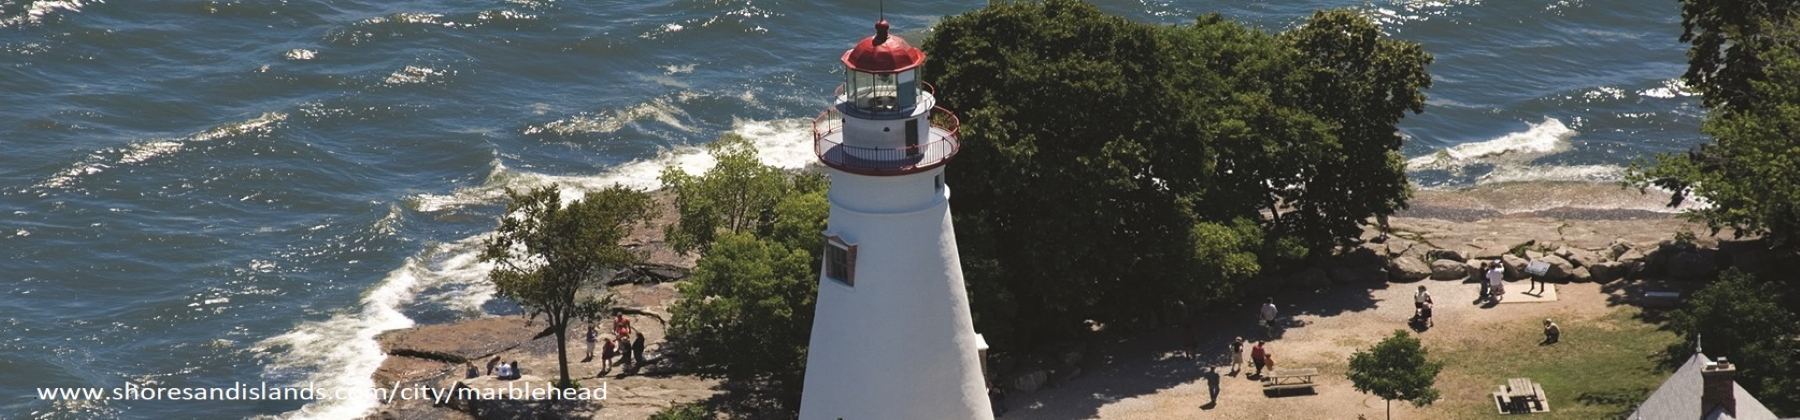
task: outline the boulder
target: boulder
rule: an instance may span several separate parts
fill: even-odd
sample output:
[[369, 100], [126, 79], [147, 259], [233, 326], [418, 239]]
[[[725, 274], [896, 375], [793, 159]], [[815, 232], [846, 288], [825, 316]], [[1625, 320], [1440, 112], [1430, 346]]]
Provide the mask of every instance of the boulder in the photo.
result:
[[1620, 257], [1631, 249], [1631, 245], [1622, 239], [1615, 238], [1604, 251], [1604, 256], [1606, 260], [1618, 261]]
[[1049, 377], [1049, 373], [1041, 369], [1036, 369], [1017, 375], [1007, 382], [1013, 392], [1022, 393], [1028, 393], [1033, 392], [1041, 388], [1045, 384]]
[[1758, 274], [1766, 274], [1774, 271], [1776, 266], [1776, 253], [1770, 250], [1760, 241], [1747, 241], [1745, 242], [1721, 242], [1719, 250], [1730, 259], [1729, 265], [1747, 273]]
[[1602, 283], [1606, 283], [1622, 279], [1625, 275], [1628, 268], [1625, 263], [1614, 261], [1604, 261], [1585, 268], [1590, 272], [1592, 281]]
[[1583, 249], [1575, 248], [1569, 248], [1569, 255], [1564, 257], [1575, 267], [1588, 267], [1605, 260], [1600, 253]]
[[1069, 382], [1080, 376], [1084, 372], [1079, 367], [1073, 366], [1068, 366], [1057, 370], [1051, 374], [1047, 382], [1050, 387], [1057, 388], [1064, 386]]
[[1588, 267], [1576, 267], [1571, 272], [1569, 279], [1571, 282], [1583, 283], [1592, 281], [1591, 272]]
[[1068, 348], [1058, 352], [1057, 360], [1065, 366], [1073, 366], [1079, 364], [1084, 358], [1083, 352], [1077, 348]]
[[1420, 260], [1414, 258], [1402, 256], [1396, 258], [1390, 259], [1387, 268], [1388, 274], [1391, 279], [1402, 282], [1409, 282], [1421, 280], [1431, 276], [1433, 272], [1432, 266], [1427, 264]]
[[1547, 255], [1540, 251], [1533, 249], [1529, 249], [1525, 251], [1525, 257], [1529, 260], [1541, 260]]
[[1717, 275], [1718, 267], [1717, 251], [1709, 249], [1695, 249], [1697, 250], [1679, 252], [1670, 258], [1667, 269], [1670, 276], [1680, 279], [1689, 280], [1707, 279]]
[[1526, 259], [1515, 255], [1508, 254], [1501, 257], [1505, 269], [1504, 278], [1509, 279], [1520, 279], [1529, 277], [1529, 275], [1525, 270], [1526, 266], [1530, 261]]
[[1466, 278], [1468, 274], [1468, 265], [1458, 261], [1446, 259], [1441, 259], [1431, 262], [1431, 273], [1430, 277], [1434, 280], [1460, 280]]
[[1543, 277], [1545, 281], [1564, 281], [1571, 277], [1575, 268], [1572, 263], [1560, 257], [1553, 255], [1547, 255], [1539, 260], [1551, 264]]
[[528, 327], [524, 316], [502, 316], [449, 324], [431, 325], [393, 330], [382, 333], [375, 338], [385, 354], [417, 358], [455, 364], [481, 359], [518, 346], [531, 340], [534, 335], [544, 329], [544, 324], [540, 322]]
[[1431, 261], [1442, 260], [1449, 260], [1457, 262], [1465, 262], [1467, 261], [1464, 255], [1459, 251], [1447, 249], [1430, 249], [1425, 254], [1426, 259]]
[[1650, 266], [1647, 261], [1650, 259], [1649, 254], [1649, 248], [1642, 246], [1633, 246], [1618, 257], [1616, 261], [1621, 263], [1626, 267], [1625, 277], [1640, 278], [1656, 273], [1650, 273]]
[[1287, 281], [1286, 287], [1293, 288], [1298, 288], [1304, 290], [1315, 290], [1329, 288], [1332, 284], [1330, 279], [1325, 270], [1317, 268], [1310, 268], [1294, 274]]
[[1335, 257], [1333, 266], [1337, 267], [1354, 268], [1361, 267], [1381, 267], [1385, 262], [1385, 256], [1372, 249], [1364, 247], [1358, 247]]

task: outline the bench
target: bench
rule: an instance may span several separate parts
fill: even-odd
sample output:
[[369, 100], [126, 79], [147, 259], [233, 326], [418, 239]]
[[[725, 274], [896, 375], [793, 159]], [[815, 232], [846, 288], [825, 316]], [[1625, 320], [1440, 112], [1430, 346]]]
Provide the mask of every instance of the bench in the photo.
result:
[[1506, 385], [1500, 386], [1498, 391], [1494, 394], [1499, 406], [1501, 413], [1528, 413], [1548, 411], [1541, 385], [1532, 381], [1528, 378], [1509, 378]]
[[1649, 307], [1670, 308], [1680, 305], [1682, 293], [1674, 291], [1646, 291], [1641, 294], [1642, 305]]
[[1265, 376], [1263, 387], [1265, 392], [1278, 392], [1294, 389], [1301, 389], [1312, 390], [1314, 386], [1313, 377], [1318, 374], [1317, 368], [1296, 368], [1294, 369], [1278, 369]]

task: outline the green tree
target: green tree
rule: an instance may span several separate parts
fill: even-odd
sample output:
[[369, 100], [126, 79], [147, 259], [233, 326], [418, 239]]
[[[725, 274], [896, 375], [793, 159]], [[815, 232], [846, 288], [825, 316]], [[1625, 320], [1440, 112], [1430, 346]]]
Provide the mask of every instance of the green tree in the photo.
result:
[[566, 346], [567, 327], [573, 320], [594, 318], [610, 304], [610, 293], [598, 298], [585, 294], [604, 271], [626, 268], [640, 260], [639, 256], [619, 244], [632, 226], [648, 219], [650, 198], [646, 193], [617, 185], [585, 195], [581, 200], [564, 204], [559, 186], [552, 185], [523, 192], [507, 190], [510, 201], [494, 236], [486, 241], [480, 260], [495, 264], [488, 277], [495, 285], [498, 296], [513, 300], [531, 312], [545, 315], [547, 329], [539, 335], [554, 334], [558, 352], [559, 386], [571, 386]]
[[1688, 54], [1690, 65], [1683, 78], [1687, 85], [1701, 91], [1704, 106], [1716, 111], [1744, 110], [1753, 108], [1769, 97], [1752, 89], [1754, 81], [1765, 79], [1764, 68], [1770, 61], [1760, 53], [1793, 41], [1790, 33], [1784, 34], [1779, 31], [1792, 30], [1796, 13], [1800, 13], [1800, 3], [1787, 1], [1749, 0], [1681, 0], [1684, 31], [1679, 41], [1691, 44]]
[[1787, 246], [1800, 231], [1800, 169], [1795, 158], [1800, 142], [1800, 67], [1800, 31], [1794, 24], [1800, 21], [1800, 3], [1735, 0], [1683, 0], [1684, 41], [1691, 42], [1689, 69], [1683, 80], [1700, 92], [1709, 111], [1701, 129], [1714, 141], [1681, 154], [1659, 154], [1651, 160], [1635, 162], [1628, 172], [1627, 182], [1642, 189], [1653, 185], [1675, 192], [1671, 207], [1691, 196], [1706, 199], [1711, 205], [1689, 211], [1686, 215], [1718, 231], [1730, 227], [1737, 236], [1760, 235]]
[[[1032, 314], [1031, 318], [1011, 318], [1023, 338], [1071, 333], [1084, 317], [1106, 321], [1149, 317], [1177, 287], [1188, 257], [1187, 236], [1192, 210], [1169, 185], [1203, 185], [1162, 172], [1208, 173], [1189, 169], [1202, 161], [1174, 162], [1150, 146], [1191, 140], [1198, 121], [1181, 117], [1196, 101], [1170, 86], [1171, 62], [1165, 55], [1169, 40], [1156, 25], [1140, 24], [1100, 12], [1090, 4], [1066, 0], [1038, 2], [995, 2], [984, 9], [944, 19], [923, 44], [938, 64], [940, 103], [963, 114], [962, 151], [948, 169], [959, 232], [985, 232], [998, 247], [973, 247], [963, 253], [968, 265], [985, 266], [996, 260], [1003, 278], [971, 278], [969, 282], [1000, 282], [1018, 312]], [[998, 315], [982, 305], [986, 296], [975, 296], [972, 303], [983, 323], [995, 321]], [[973, 256], [969, 251], [986, 249], [995, 254]], [[1001, 289], [973, 284], [974, 291]]]
[[1362, 222], [1372, 215], [1388, 215], [1405, 208], [1412, 194], [1399, 148], [1402, 139], [1396, 128], [1407, 111], [1422, 113], [1426, 98], [1422, 90], [1431, 87], [1431, 78], [1424, 68], [1435, 59], [1416, 42], [1383, 38], [1380, 26], [1360, 13], [1349, 10], [1316, 11], [1304, 24], [1280, 35], [1281, 42], [1298, 52], [1304, 73], [1304, 93], [1296, 97], [1300, 106], [1330, 125], [1337, 148], [1309, 167], [1318, 171], [1292, 194], [1283, 221], [1316, 248], [1341, 244], [1360, 235]]
[[[1322, 248], [1356, 238], [1358, 221], [1402, 207], [1408, 195], [1396, 153], [1395, 123], [1405, 109], [1418, 110], [1428, 81], [1421, 71], [1430, 58], [1415, 45], [1381, 39], [1367, 20], [1347, 13], [1324, 14], [1311, 31], [1280, 38], [1212, 15], [1199, 16], [1193, 25], [1162, 26], [1129, 21], [1077, 0], [1047, 0], [1040, 2], [992, 2], [984, 9], [945, 18], [921, 45], [934, 58], [940, 105], [963, 114], [961, 153], [945, 171], [953, 188], [957, 231], [980, 234], [962, 251], [977, 324], [985, 331], [1010, 331], [1015, 337], [989, 336], [998, 348], [1017, 340], [1026, 344], [1078, 331], [1083, 319], [1114, 323], [1155, 322], [1166, 307], [1224, 297], [1222, 284], [1243, 277], [1235, 268], [1198, 258], [1254, 251], [1267, 261], [1257, 268], [1283, 267], [1291, 244]], [[1227, 233], [1253, 241], [1195, 234]], [[1357, 95], [1377, 91], [1384, 100], [1370, 100]]]
[[1396, 330], [1394, 334], [1366, 351], [1357, 351], [1350, 357], [1347, 374], [1356, 390], [1384, 398], [1388, 404], [1388, 418], [1391, 418], [1391, 401], [1396, 400], [1408, 401], [1416, 406], [1427, 405], [1439, 399], [1439, 393], [1434, 387], [1435, 378], [1442, 368], [1442, 364], [1428, 360], [1427, 350], [1422, 347], [1421, 342], [1403, 330]]
[[[1753, 394], [1760, 396], [1783, 396], [1800, 395], [1800, 370], [1795, 367], [1800, 361], [1795, 355], [1800, 349], [1794, 338], [1800, 336], [1800, 317], [1779, 305], [1784, 292], [1777, 284], [1760, 281], [1749, 275], [1732, 268], [1721, 274], [1720, 280], [1695, 293], [1687, 302], [1687, 306], [1672, 312], [1668, 327], [1688, 338], [1686, 342], [1669, 348], [1670, 355], [1683, 355], [1700, 346], [1712, 357], [1724, 356], [1739, 366], [1738, 382]], [[1777, 412], [1800, 413], [1800, 403], [1792, 398], [1765, 398], [1760, 400]]]
[[824, 229], [829, 213], [825, 179], [818, 174], [791, 174], [759, 162], [751, 145], [741, 138], [728, 137], [708, 147], [718, 164], [697, 177], [673, 168], [664, 171], [665, 186], [677, 194], [676, 204], [680, 218], [666, 231], [690, 241], [705, 240], [704, 246], [694, 244], [688, 249], [705, 250], [695, 269], [679, 288], [681, 297], [671, 310], [670, 347], [694, 373], [747, 383], [791, 408], [798, 400], [814, 313]]
[[673, 309], [671, 336], [685, 365], [698, 374], [755, 384], [787, 403], [797, 402], [797, 394], [804, 376], [806, 348], [809, 342], [814, 312], [818, 278], [809, 251], [789, 248], [778, 242], [759, 239], [747, 234], [728, 233], [720, 237], [679, 290], [683, 297]]
[[792, 185], [787, 175], [779, 168], [762, 164], [752, 144], [741, 136], [728, 134], [707, 146], [708, 153], [717, 161], [715, 166], [699, 176], [690, 175], [678, 167], [670, 166], [659, 176], [664, 191], [674, 194], [680, 221], [665, 227], [665, 238], [673, 250], [684, 253], [699, 251], [704, 253], [717, 235], [728, 232], [733, 233], [750, 232], [773, 223], [768, 212]]

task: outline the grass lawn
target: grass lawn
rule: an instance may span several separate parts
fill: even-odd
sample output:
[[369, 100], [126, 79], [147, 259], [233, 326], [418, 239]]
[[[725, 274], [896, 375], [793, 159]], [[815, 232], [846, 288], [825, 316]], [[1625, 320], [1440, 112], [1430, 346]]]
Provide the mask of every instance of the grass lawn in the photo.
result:
[[1551, 412], [1527, 416], [1532, 420], [1565, 419], [1613, 419], [1623, 417], [1665, 380], [1671, 372], [1658, 366], [1665, 348], [1681, 340], [1674, 334], [1636, 318], [1639, 308], [1621, 305], [1599, 318], [1570, 322], [1554, 315], [1563, 331], [1562, 342], [1551, 345], [1538, 345], [1542, 337], [1541, 323], [1509, 323], [1514, 325], [1498, 325], [1474, 338], [1456, 342], [1434, 343], [1427, 337], [1425, 343], [1430, 358], [1446, 364], [1436, 381], [1443, 398], [1425, 410], [1438, 414], [1433, 418], [1476, 419], [1519, 419], [1526, 416], [1498, 414], [1492, 402], [1491, 394], [1509, 378], [1526, 377], [1542, 384]]

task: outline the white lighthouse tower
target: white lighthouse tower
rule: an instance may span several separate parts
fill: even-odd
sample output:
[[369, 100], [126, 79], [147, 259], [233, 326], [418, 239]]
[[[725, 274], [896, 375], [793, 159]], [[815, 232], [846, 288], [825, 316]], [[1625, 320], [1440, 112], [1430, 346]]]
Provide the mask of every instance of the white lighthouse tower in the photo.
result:
[[815, 120], [815, 153], [830, 170], [830, 208], [825, 255], [805, 375], [801, 420], [955, 420], [992, 418], [978, 353], [981, 341], [974, 331], [947, 200], [950, 194], [943, 177], [944, 167], [959, 150], [956, 115], [936, 106], [931, 87], [918, 78], [926, 57], [900, 37], [888, 35], [888, 22], [879, 21], [875, 33], [842, 55], [847, 80], [837, 93], [835, 106]]

